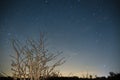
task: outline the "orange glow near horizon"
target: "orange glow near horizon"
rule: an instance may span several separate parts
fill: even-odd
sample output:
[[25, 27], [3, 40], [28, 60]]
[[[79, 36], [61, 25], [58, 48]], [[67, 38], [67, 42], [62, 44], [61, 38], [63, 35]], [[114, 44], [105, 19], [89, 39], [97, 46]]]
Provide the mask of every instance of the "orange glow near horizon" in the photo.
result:
[[[62, 76], [69, 77], [75, 76], [83, 78], [88, 77], [90, 76], [88, 75], [92, 75], [93, 79], [95, 76], [95, 75], [100, 76], [106, 75], [104, 74], [98, 74], [100, 73], [102, 72], [98, 71], [99, 73], [98, 73], [95, 71], [81, 71], [75, 72], [77, 71], [64, 70], [60, 70], [60, 74], [61, 72]], [[8, 69], [5, 71], [3, 72], [9, 76], [12, 76], [12, 71], [9, 69]]]

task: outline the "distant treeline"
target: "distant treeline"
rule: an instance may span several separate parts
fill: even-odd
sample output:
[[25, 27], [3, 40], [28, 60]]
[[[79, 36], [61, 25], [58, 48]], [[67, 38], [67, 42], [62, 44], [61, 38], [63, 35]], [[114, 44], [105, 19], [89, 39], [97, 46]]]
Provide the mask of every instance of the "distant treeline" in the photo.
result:
[[[120, 73], [109, 72], [111, 73], [108, 74], [111, 74], [107, 77], [101, 77], [91, 78], [93, 77], [87, 78], [80, 78], [76, 76], [70, 77], [49, 77], [45, 79], [42, 79], [42, 78], [38, 80], [120, 80]], [[12, 77], [0, 77], [0, 80], [30, 80], [29, 78], [23, 79], [16, 78], [18, 79], [16, 79]], [[34, 80], [34, 79], [33, 78], [33, 80]]]
[[[106, 78], [107, 77], [103, 77], [91, 78], [92, 79], [88, 78], [84, 78], [74, 77], [50, 77], [46, 79], [39, 79], [42, 80], [120, 80], [120, 74], [115, 76], [110, 76]], [[10, 77], [0, 77], [0, 80], [15, 80], [14, 78]], [[21, 79], [17, 78], [16, 80], [24, 80], [25, 79]], [[27, 78], [26, 80], [31, 80]]]

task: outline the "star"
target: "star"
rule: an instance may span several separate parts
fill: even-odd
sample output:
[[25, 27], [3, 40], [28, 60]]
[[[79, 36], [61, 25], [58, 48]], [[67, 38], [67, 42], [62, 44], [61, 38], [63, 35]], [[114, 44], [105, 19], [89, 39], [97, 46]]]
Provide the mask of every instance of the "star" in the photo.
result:
[[84, 21], [86, 21], [86, 18], [84, 17], [81, 19]]
[[79, 2], [82, 0], [77, 0]]
[[92, 16], [96, 16], [96, 13], [94, 12], [93, 11]]
[[98, 32], [95, 33], [98, 34]]
[[103, 65], [104, 69], [106, 66], [107, 65]]
[[96, 39], [96, 43], [100, 42], [98, 41], [100, 40]]
[[12, 34], [10, 33], [6, 34], [9, 36]]
[[73, 8], [72, 4], [70, 7], [71, 8]]
[[48, 0], [45, 0], [45, 3], [48, 4]]
[[102, 33], [97, 34], [100, 36], [98, 37], [102, 37]]
[[108, 18], [109, 17], [105, 16], [104, 15], [103, 20], [108, 20]]
[[102, 33], [96, 32], [96, 34], [98, 37], [102, 37]]

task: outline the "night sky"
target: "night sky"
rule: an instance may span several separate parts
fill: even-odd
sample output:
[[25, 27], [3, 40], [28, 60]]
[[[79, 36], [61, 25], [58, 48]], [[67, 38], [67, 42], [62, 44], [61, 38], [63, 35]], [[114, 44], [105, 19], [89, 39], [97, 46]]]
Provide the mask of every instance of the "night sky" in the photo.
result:
[[18, 38], [19, 40], [23, 41], [29, 37], [31, 37], [35, 39], [38, 39], [41, 31], [43, 32], [47, 32], [47, 41], [49, 45], [48, 45], [52, 51], [58, 50], [59, 51], [63, 51], [63, 55], [61, 55], [66, 57], [66, 63], [59, 67], [58, 69], [60, 70], [62, 74], [67, 76], [70, 75], [75, 75], [80, 76], [83, 74], [89, 74], [101, 76], [107, 76], [110, 71], [116, 72], [120, 72], [120, 44], [119, 46], [120, 38], [120, 15], [119, 0], [1, 0], [0, 3], [0, 69], [8, 74], [10, 74], [10, 61], [11, 59], [9, 55], [13, 54], [13, 49], [10, 44], [10, 38], [14, 36]]

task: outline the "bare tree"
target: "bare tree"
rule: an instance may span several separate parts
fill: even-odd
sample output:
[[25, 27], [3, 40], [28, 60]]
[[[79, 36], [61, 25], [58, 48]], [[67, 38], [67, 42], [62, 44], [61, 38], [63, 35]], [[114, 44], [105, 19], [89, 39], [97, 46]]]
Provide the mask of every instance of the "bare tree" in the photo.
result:
[[58, 66], [62, 65], [65, 62], [64, 57], [63, 57], [59, 59], [59, 54], [60, 56], [61, 52], [58, 52], [57, 54], [49, 52], [45, 47], [45, 38], [43, 33], [40, 34], [40, 39], [37, 41], [32, 39], [28, 39], [26, 40], [24, 45], [20, 43], [20, 41], [16, 39], [12, 39], [12, 45], [14, 50], [16, 54], [15, 56], [10, 56], [13, 58], [11, 66], [13, 67], [11, 69], [13, 72], [14, 77], [21, 78], [19, 79], [23, 78], [25, 79], [27, 77], [31, 79], [32, 80], [37, 80], [45, 78], [52, 76], [53, 76], [53, 72], [55, 76], [56, 73], [55, 68]]

